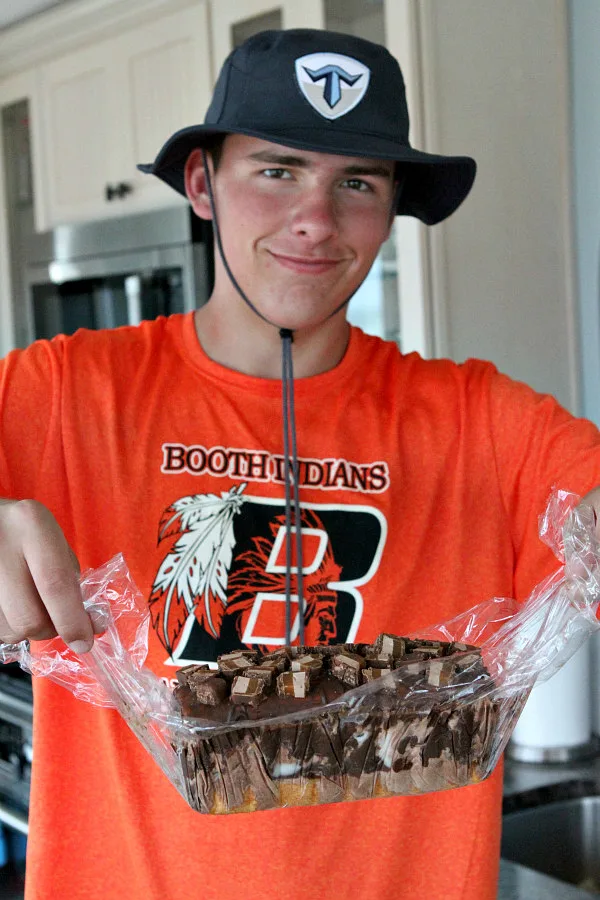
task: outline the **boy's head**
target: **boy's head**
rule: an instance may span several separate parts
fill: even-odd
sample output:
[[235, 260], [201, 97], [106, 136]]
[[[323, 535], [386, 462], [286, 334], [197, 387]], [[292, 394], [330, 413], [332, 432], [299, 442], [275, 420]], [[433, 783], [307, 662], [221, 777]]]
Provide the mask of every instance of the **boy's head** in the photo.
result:
[[184, 166], [193, 149], [212, 149], [217, 162], [222, 138], [228, 134], [240, 134], [307, 151], [394, 161], [402, 171], [402, 187], [396, 209], [397, 214], [412, 215], [431, 225], [449, 216], [467, 196], [475, 176], [475, 162], [467, 157], [443, 157], [414, 150], [409, 143], [409, 120], [403, 80], [399, 65], [384, 47], [353, 36], [309, 29], [264, 32], [251, 37], [229, 55], [222, 68], [204, 124], [183, 128], [167, 141], [153, 164], [140, 166], [141, 170], [156, 175], [185, 196]]

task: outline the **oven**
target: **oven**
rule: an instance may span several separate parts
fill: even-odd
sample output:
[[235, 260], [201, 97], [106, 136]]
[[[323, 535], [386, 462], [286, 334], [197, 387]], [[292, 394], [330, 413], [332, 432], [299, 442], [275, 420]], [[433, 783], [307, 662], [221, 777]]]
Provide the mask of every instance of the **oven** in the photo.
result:
[[23, 896], [26, 842], [28, 829], [28, 811], [32, 756], [32, 733], [33, 703], [31, 677], [14, 663], [0, 665], [0, 899], [5, 900], [17, 900]]
[[179, 207], [120, 219], [58, 227], [51, 233], [29, 235], [24, 245], [23, 275], [25, 303], [14, 310], [18, 344], [25, 345], [39, 338], [49, 339], [58, 334], [71, 334], [79, 328], [113, 328], [173, 314], [192, 311], [207, 302], [213, 283], [212, 230], [209, 223], [196, 218], [189, 207]]
[[209, 299], [214, 279], [212, 223], [198, 218], [187, 204], [173, 194], [173, 206], [121, 217], [59, 225], [50, 231], [37, 232], [35, 228], [33, 191], [31, 175], [28, 101], [23, 100], [0, 109], [0, 148], [4, 150], [8, 263], [11, 287], [11, 304], [6, 333], [0, 336], [0, 345], [24, 347], [39, 338], [51, 338], [58, 334], [71, 334], [79, 328], [112, 328], [172, 314], [193, 311]]

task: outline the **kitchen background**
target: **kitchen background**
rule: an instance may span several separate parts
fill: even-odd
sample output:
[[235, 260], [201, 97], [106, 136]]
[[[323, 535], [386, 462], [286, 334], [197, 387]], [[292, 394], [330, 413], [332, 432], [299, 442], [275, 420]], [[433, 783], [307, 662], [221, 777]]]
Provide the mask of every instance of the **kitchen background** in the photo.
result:
[[[158, 180], [139, 175], [134, 164], [151, 161], [165, 138], [177, 128], [202, 119], [216, 74], [231, 47], [262, 28], [315, 26], [353, 32], [385, 43], [400, 61], [406, 77], [414, 145], [433, 152], [474, 155], [480, 166], [473, 195], [449, 221], [429, 231], [413, 220], [398, 221], [369, 278], [350, 306], [350, 320], [401, 345], [402, 350], [462, 360], [473, 355], [493, 360], [503, 371], [555, 396], [567, 407], [600, 423], [600, 157], [600, 4], [595, 0], [307, 0], [73, 0], [0, 0], [0, 355], [39, 337], [80, 327], [107, 327], [196, 306], [209, 296], [212, 275], [210, 229], [191, 219], [186, 205]], [[588, 750], [600, 729], [600, 649], [596, 639], [547, 687], [536, 689], [515, 736], [515, 752], [534, 758], [540, 749]], [[28, 683], [14, 671], [0, 674], [0, 821], [4, 821], [0, 858], [0, 896], [8, 897], [8, 872], [22, 869], [31, 745], [28, 718]]]

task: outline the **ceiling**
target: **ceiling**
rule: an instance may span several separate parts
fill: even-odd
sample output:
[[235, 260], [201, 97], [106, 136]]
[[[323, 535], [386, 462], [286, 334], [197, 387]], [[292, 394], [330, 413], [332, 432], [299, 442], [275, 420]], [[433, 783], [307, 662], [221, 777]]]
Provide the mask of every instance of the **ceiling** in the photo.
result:
[[0, 0], [0, 30], [29, 17], [41, 11], [65, 2], [65, 0], [17, 0]]

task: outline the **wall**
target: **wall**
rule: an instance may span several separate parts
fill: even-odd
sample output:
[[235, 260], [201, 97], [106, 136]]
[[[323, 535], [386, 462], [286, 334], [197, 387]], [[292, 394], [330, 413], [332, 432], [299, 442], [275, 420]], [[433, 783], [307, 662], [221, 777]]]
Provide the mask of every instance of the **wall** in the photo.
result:
[[[472, 195], [449, 222], [432, 231], [432, 240], [435, 353], [461, 360], [473, 355], [491, 359], [505, 372], [555, 396], [567, 407], [600, 421], [600, 314], [598, 308], [598, 244], [600, 233], [600, 63], [600, 2], [593, 0], [551, 0], [452, 0], [446, 3], [423, 0], [422, 23], [427, 150], [475, 156], [480, 167]], [[540, 718], [554, 725], [554, 743], [567, 745], [585, 738], [591, 727], [600, 734], [600, 638], [596, 638], [576, 656], [565, 674], [534, 696], [523, 713], [517, 738], [527, 744], [540, 739]], [[556, 709], [571, 709], [571, 718], [556, 721]], [[571, 101], [571, 56], [574, 79], [574, 106]], [[569, 12], [574, 43], [569, 54]], [[583, 701], [577, 706], [568, 700], [574, 695]], [[595, 709], [590, 721], [589, 700]]]
[[[580, 335], [583, 379], [582, 410], [585, 415], [600, 425], [600, 151], [600, 3], [596, 0], [571, 0], [569, 7], [573, 111], [574, 217], [576, 240], [576, 266], [580, 319]], [[594, 733], [600, 734], [600, 635], [591, 640], [591, 680], [593, 707], [592, 720]]]
[[580, 308], [580, 336], [583, 374], [583, 413], [600, 425], [600, 151], [600, 4], [597, 0], [571, 0], [569, 7], [572, 69], [573, 144], [574, 185], [577, 283]]
[[578, 406], [578, 370], [576, 360], [576, 323], [571, 265], [570, 190], [567, 30], [566, 3], [559, 0], [453, 0], [449, 3], [425, 0], [422, 20], [427, 150], [475, 156], [479, 173], [472, 194], [451, 220], [433, 230], [435, 351], [459, 360], [475, 355], [492, 360], [505, 372], [553, 395], [574, 411]]

